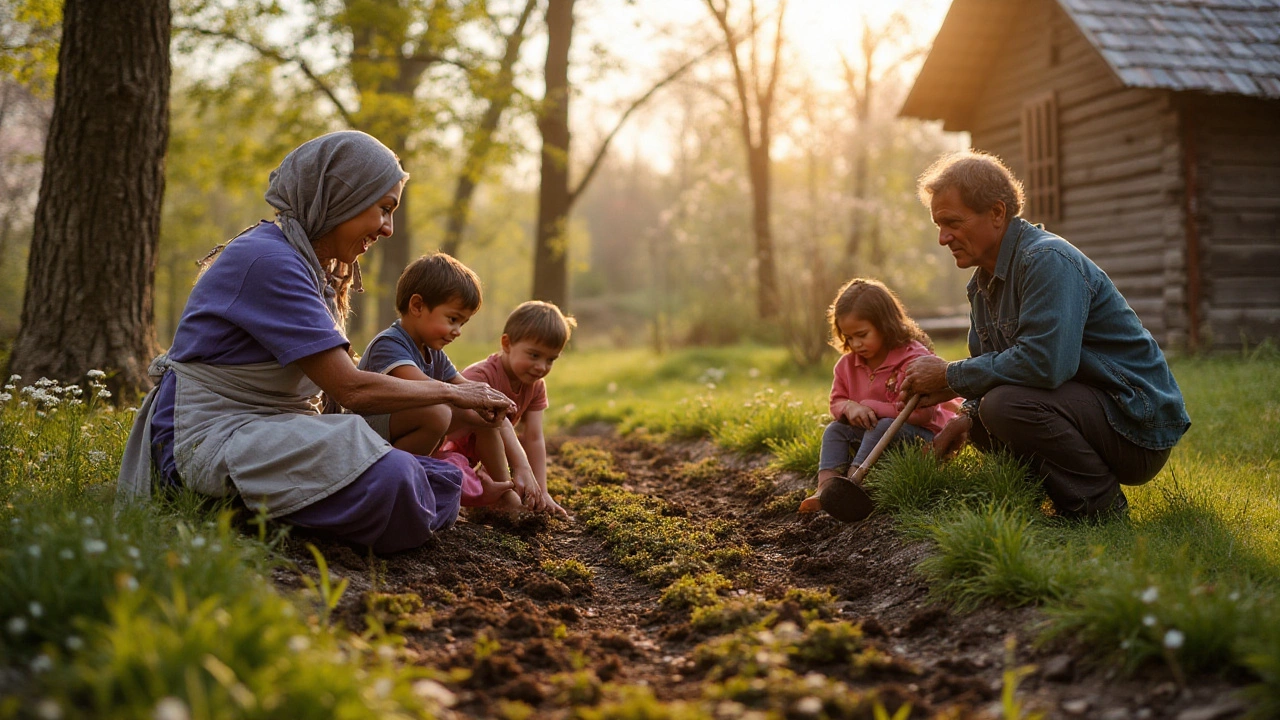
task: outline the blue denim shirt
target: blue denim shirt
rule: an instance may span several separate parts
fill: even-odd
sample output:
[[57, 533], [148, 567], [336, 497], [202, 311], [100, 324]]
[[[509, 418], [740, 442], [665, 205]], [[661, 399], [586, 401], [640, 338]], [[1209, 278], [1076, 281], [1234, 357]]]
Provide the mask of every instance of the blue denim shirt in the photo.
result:
[[1016, 216], [1003, 236], [994, 275], [979, 268], [966, 287], [972, 313], [968, 344], [971, 358], [950, 363], [945, 376], [952, 390], [973, 401], [1001, 384], [1053, 389], [1072, 379], [1103, 391], [1112, 402], [1103, 404], [1109, 423], [1121, 436], [1142, 447], [1157, 450], [1173, 447], [1190, 425], [1182, 395], [1158, 345], [1104, 271], [1068, 242]]

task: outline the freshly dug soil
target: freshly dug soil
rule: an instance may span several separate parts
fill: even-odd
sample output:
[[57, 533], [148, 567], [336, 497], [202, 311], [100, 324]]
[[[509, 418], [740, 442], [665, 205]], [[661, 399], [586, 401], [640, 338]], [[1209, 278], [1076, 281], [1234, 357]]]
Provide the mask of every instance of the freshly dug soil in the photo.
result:
[[[775, 600], [791, 588], [828, 589], [836, 596], [840, 619], [860, 623], [865, 638], [893, 658], [897, 671], [870, 674], [858, 689], [875, 687], [891, 709], [904, 699], [913, 705], [912, 717], [999, 718], [1009, 638], [1014, 638], [1014, 667], [1035, 666], [1018, 684], [1018, 700], [1049, 718], [1101, 718], [1107, 720], [1225, 718], [1238, 717], [1245, 707], [1231, 698], [1242, 680], [1195, 676], [1181, 689], [1166, 668], [1150, 667], [1131, 677], [1088, 661], [1087, 648], [1069, 645], [1043, 648], [1033, 645], [1042, 616], [1033, 608], [1010, 609], [994, 605], [961, 615], [934, 601], [914, 566], [930, 552], [926, 543], [904, 541], [890, 518], [878, 514], [850, 526], [823, 515], [803, 516], [768, 508], [768, 501], [805, 487], [806, 478], [766, 473], [759, 461], [724, 456], [705, 442], [659, 444], [643, 439], [618, 439], [604, 430], [587, 441], [610, 452], [628, 490], [656, 496], [671, 504], [670, 512], [697, 521], [730, 520], [733, 540], [751, 548], [750, 560], [729, 574], [736, 586]], [[621, 569], [602, 542], [579, 523], [530, 516], [514, 522], [494, 515], [464, 512], [463, 520], [422, 548], [382, 558], [296, 530], [287, 550], [303, 572], [316, 573], [303, 541], [317, 543], [334, 573], [351, 581], [336, 616], [355, 632], [365, 630], [371, 601], [380, 620], [405, 637], [410, 661], [441, 670], [442, 683], [457, 697], [451, 712], [464, 717], [510, 716], [512, 700], [531, 706], [534, 717], [561, 718], [600, 700], [600, 683], [647, 686], [660, 701], [700, 701], [710, 680], [693, 666], [692, 653], [708, 637], [691, 629], [688, 614], [659, 606], [661, 590]], [[594, 573], [590, 581], [550, 577], [543, 569], [543, 561], [580, 560]], [[680, 468], [714, 455], [724, 464], [723, 476], [699, 481], [682, 479]], [[276, 581], [293, 589], [302, 585], [296, 576], [281, 572]], [[773, 497], [760, 498], [760, 477], [773, 480]], [[552, 441], [552, 461], [565, 437]], [[802, 707], [788, 716], [805, 717]]]

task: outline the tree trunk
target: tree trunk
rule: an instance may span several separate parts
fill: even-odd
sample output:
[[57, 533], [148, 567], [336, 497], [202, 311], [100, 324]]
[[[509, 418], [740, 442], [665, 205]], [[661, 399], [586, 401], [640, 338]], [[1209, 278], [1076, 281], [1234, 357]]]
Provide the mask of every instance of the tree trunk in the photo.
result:
[[506, 37], [505, 50], [500, 61], [493, 93], [467, 148], [452, 200], [446, 216], [446, 228], [440, 251], [452, 255], [457, 255], [470, 214], [472, 199], [494, 146], [494, 137], [503, 116], [515, 95], [514, 67], [519, 58], [528, 22], [537, 6], [537, 0], [526, 0], [526, 4], [511, 34]]
[[14, 343], [9, 372], [21, 374], [28, 383], [42, 376], [66, 382], [80, 380], [91, 368], [108, 371], [110, 386], [129, 393], [150, 387], [146, 366], [155, 353], [153, 291], [164, 181], [164, 160], [168, 131], [170, 7], [167, 0], [139, 0], [123, 3], [105, 3], [94, 0], [68, 0], [65, 5], [56, 89], [36, 212], [20, 330]]
[[393, 236], [379, 241], [377, 250], [380, 255], [378, 265], [378, 292], [371, 295], [376, 302], [375, 316], [377, 320], [376, 328], [380, 331], [390, 326], [399, 316], [395, 303], [395, 289], [400, 275], [411, 261], [413, 255], [412, 244], [413, 236], [409, 209], [412, 183], [407, 183], [400, 197], [400, 203], [395, 212]]
[[550, 0], [546, 14], [548, 30], [548, 48], [545, 69], [546, 94], [538, 122], [542, 143], [538, 223], [536, 236], [533, 298], [554, 303], [567, 309], [568, 293], [568, 254], [567, 225], [571, 199], [569, 189], [569, 151], [570, 147], [568, 63], [574, 21], [573, 14], [574, 0]]
[[763, 319], [770, 319], [777, 315], [779, 307], [776, 266], [771, 227], [770, 199], [771, 195], [771, 169], [769, 143], [768, 138], [762, 138], [760, 144], [748, 149], [753, 208], [753, 232], [756, 242], [755, 254], [757, 281], [757, 303], [759, 316]]

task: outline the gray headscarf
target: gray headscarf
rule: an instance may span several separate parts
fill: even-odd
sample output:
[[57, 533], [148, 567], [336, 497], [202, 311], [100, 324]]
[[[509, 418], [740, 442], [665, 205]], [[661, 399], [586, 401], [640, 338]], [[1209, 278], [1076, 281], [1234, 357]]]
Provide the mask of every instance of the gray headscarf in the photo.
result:
[[[402, 168], [394, 153], [374, 137], [360, 131], [341, 131], [324, 135], [309, 141], [290, 152], [270, 175], [265, 199], [277, 212], [277, 223], [293, 248], [308, 260], [315, 277], [317, 288], [333, 315], [338, 318], [336, 292], [329, 273], [319, 262], [311, 243], [343, 222], [354, 217], [375, 203], [409, 175]], [[362, 292], [358, 260], [350, 270], [354, 289]]]

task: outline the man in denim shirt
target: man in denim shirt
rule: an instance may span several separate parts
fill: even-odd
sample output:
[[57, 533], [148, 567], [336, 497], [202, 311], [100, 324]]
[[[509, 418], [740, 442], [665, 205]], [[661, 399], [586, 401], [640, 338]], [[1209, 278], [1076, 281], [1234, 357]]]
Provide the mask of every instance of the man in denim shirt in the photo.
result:
[[966, 289], [971, 307], [970, 358], [949, 363], [937, 357], [920, 358], [907, 367], [902, 385], [903, 397], [923, 393], [922, 405], [962, 396], [967, 399], [961, 414], [940, 431], [934, 441], [934, 451], [944, 456], [958, 450], [968, 438], [983, 451], [1001, 445], [1032, 464], [1060, 516], [1085, 517], [1126, 511], [1128, 503], [1119, 485], [1140, 485], [1152, 479], [1166, 463], [1171, 450], [1190, 425], [1181, 394], [1160, 349], [1108, 276], [1072, 244], [1018, 217], [1023, 205], [1023, 187], [998, 158], [978, 151], [941, 157], [919, 178], [918, 191], [939, 230], [939, 243], [950, 250], [959, 268], [977, 267]]

